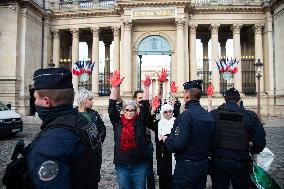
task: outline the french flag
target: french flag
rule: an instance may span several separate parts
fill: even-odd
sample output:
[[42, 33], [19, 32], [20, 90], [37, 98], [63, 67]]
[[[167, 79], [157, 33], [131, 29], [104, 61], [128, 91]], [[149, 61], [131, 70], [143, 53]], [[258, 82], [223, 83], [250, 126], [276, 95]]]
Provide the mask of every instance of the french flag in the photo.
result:
[[231, 73], [234, 74], [238, 71], [238, 66], [237, 68], [238, 64], [237, 62], [235, 63], [234, 63], [232, 67], [233, 67]]
[[73, 66], [72, 71], [73, 75], [77, 75], [77, 76], [81, 75], [80, 72], [81, 74], [80, 69], [80, 67], [78, 62], [74, 63]]
[[91, 75], [94, 67], [95, 62], [93, 63], [92, 64], [89, 60], [87, 63], [86, 69], [86, 73], [90, 75]]

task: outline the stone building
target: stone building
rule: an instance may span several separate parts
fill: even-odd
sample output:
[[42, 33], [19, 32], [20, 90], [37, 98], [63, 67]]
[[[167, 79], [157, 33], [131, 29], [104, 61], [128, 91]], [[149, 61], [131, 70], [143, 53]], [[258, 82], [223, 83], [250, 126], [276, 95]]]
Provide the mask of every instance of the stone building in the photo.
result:
[[[95, 106], [104, 109], [108, 102], [109, 87], [108, 78], [112, 71], [120, 69], [122, 75], [126, 77], [121, 87], [121, 93], [124, 98], [130, 97], [134, 90], [140, 87], [141, 74], [148, 72], [155, 75], [158, 70], [141, 70], [143, 56], [150, 55], [159, 55], [168, 56], [170, 61], [168, 81], [165, 85], [165, 93], [169, 93], [169, 83], [174, 80], [179, 87], [176, 97], [182, 97], [182, 84], [186, 81], [194, 79], [203, 79], [205, 90], [210, 80], [214, 87], [213, 106], [223, 103], [222, 94], [228, 87], [233, 86], [242, 92], [242, 96], [245, 106], [251, 109], [256, 109], [258, 87], [260, 91], [261, 114], [272, 116], [284, 114], [284, 73], [282, 75], [284, 55], [284, 5], [282, 0], [171, 0], [27, 0], [1, 0], [0, 5], [0, 96], [1, 101], [5, 103], [11, 103], [13, 108], [25, 116], [33, 112], [33, 86], [32, 76], [34, 71], [39, 68], [46, 68], [52, 60], [56, 67], [65, 67], [72, 69], [72, 64], [79, 60], [79, 42], [86, 42], [88, 46], [88, 55], [91, 61], [95, 63], [94, 70], [88, 81], [84, 84], [97, 95]], [[224, 80], [216, 63], [220, 58], [226, 57], [227, 40], [233, 40], [233, 58], [239, 61], [238, 70], [229, 81]], [[99, 72], [100, 41], [104, 42], [104, 72]], [[263, 64], [259, 85], [256, 77], [255, 64], [259, 59]], [[203, 57], [200, 63], [196, 56], [198, 49], [196, 45], [197, 40], [201, 40]], [[74, 76], [73, 81], [76, 91], [81, 84], [79, 76]], [[153, 77], [152, 95], [155, 94], [158, 86], [157, 78]], [[206, 89], [200, 103], [207, 106]], [[110, 47], [112, 43], [113, 54], [110, 58]]]

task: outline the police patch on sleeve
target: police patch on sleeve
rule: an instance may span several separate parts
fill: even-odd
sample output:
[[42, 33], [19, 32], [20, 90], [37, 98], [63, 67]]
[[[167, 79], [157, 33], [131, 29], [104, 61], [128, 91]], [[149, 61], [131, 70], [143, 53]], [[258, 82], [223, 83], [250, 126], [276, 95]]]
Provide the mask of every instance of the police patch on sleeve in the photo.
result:
[[46, 182], [53, 180], [58, 174], [59, 170], [59, 166], [55, 161], [49, 160], [44, 162], [43, 162], [39, 168], [38, 172], [38, 176], [41, 181]]
[[174, 133], [174, 135], [178, 136], [180, 134], [180, 130], [179, 127], [176, 127]]

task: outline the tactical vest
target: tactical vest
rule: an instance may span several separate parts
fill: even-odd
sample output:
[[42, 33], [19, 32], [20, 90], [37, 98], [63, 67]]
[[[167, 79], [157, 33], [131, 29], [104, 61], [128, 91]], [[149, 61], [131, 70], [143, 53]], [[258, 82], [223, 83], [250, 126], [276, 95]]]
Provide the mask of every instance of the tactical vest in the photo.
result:
[[[87, 148], [84, 153], [80, 162], [75, 163], [71, 163], [71, 182], [72, 189], [77, 189], [81, 188], [88, 189], [93, 187], [97, 182], [96, 168], [98, 166], [96, 161], [94, 160], [98, 153], [97, 151], [100, 144], [98, 140], [97, 133], [97, 129], [95, 124], [88, 123], [88, 121], [81, 116], [67, 115], [65, 116], [61, 116], [57, 118], [45, 127], [35, 138], [28, 146], [23, 148], [23, 150], [19, 150], [19, 144], [15, 148], [12, 157], [12, 161], [8, 164], [2, 181], [5, 186], [6, 184], [6, 189], [34, 189], [36, 188], [33, 183], [28, 171], [26, 157], [27, 159], [28, 154], [31, 149], [34, 142], [40, 138], [42, 134], [50, 130], [58, 127], [62, 128], [63, 127], [69, 129], [77, 134], [81, 139]], [[19, 154], [22, 154], [22, 157], [18, 157]]]
[[217, 147], [227, 148], [228, 149], [237, 150], [248, 151], [249, 149], [249, 143], [248, 132], [246, 128], [245, 127], [244, 117], [245, 115], [243, 111], [227, 111], [223, 110], [218, 112], [217, 127]]

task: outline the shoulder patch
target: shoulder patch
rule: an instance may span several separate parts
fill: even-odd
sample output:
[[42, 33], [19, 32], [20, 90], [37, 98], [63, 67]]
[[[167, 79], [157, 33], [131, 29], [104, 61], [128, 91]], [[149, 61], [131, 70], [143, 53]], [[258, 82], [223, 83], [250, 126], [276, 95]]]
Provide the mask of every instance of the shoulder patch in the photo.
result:
[[174, 135], [178, 136], [180, 134], [180, 130], [178, 126], [175, 128]]
[[56, 162], [52, 160], [48, 160], [48, 161], [43, 162], [40, 166], [38, 170], [38, 173], [37, 173], [40, 180], [44, 182], [48, 182], [54, 179], [58, 174], [59, 170], [59, 166]]

